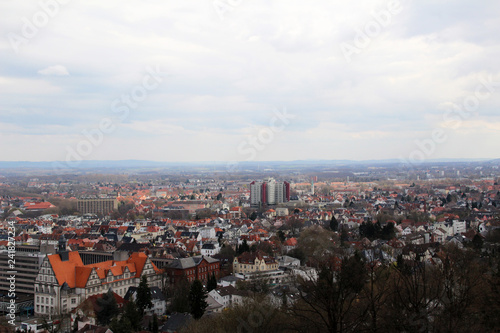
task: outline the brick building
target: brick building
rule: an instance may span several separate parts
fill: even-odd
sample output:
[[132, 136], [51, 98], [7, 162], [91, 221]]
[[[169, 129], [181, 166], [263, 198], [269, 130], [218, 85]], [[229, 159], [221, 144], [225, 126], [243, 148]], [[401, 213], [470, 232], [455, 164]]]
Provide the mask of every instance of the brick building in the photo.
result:
[[201, 281], [205, 284], [212, 273], [218, 278], [220, 274], [220, 264], [219, 260], [206, 256], [197, 256], [193, 257], [176, 259], [164, 269], [165, 270], [172, 283], [176, 283], [185, 278], [188, 282], [192, 282], [197, 279]]

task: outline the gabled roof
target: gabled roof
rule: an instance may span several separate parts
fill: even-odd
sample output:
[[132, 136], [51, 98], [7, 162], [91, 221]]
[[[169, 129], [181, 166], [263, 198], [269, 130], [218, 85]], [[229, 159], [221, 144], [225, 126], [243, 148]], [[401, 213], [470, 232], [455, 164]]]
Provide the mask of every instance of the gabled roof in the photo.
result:
[[[95, 315], [99, 310], [101, 310], [98, 304], [98, 300], [100, 297], [101, 299], [104, 294], [96, 294], [98, 295], [94, 295], [90, 296], [77, 307], [76, 309], [81, 309], [90, 307]], [[113, 292], [112, 292], [117, 304], [120, 308], [124, 306], [126, 302], [126, 300], [117, 294]]]
[[[49, 255], [48, 257], [60, 287], [65, 283], [71, 288], [79, 287], [84, 288], [93, 270], [94, 270], [100, 279], [105, 279], [108, 275], [119, 276], [123, 274], [126, 270], [135, 275], [136, 278], [141, 276], [143, 269], [148, 258], [146, 254], [142, 253], [133, 253], [127, 260], [119, 261], [110, 260], [103, 262], [88, 265], [84, 265], [78, 252], [68, 252], [68, 260], [63, 261], [59, 254]], [[156, 273], [161, 272], [152, 262], [151, 264]]]
[[205, 256], [195, 256], [193, 257], [185, 258], [181, 258], [174, 261], [167, 267], [171, 268], [180, 269], [185, 269], [194, 267], [198, 266], [204, 259], [207, 263], [213, 263], [218, 262], [218, 260], [211, 257]]
[[255, 259], [264, 260], [266, 264], [275, 263], [276, 263], [276, 260], [272, 257], [267, 255], [260, 251], [256, 251], [258, 252], [245, 252], [241, 255], [237, 257], [238, 263], [255, 264]]
[[58, 254], [48, 255], [47, 257], [50, 263], [55, 274], [57, 281], [61, 287], [65, 281], [71, 289], [76, 286], [76, 276], [75, 271], [77, 266], [84, 266], [82, 261], [78, 252], [69, 252], [68, 255], [69, 259], [66, 261], [62, 261], [61, 256]]
[[166, 323], [161, 327], [160, 331], [163, 332], [176, 332], [187, 325], [189, 322], [193, 320], [191, 315], [188, 313], [173, 313], [168, 319]]
[[[154, 286], [149, 288], [151, 293], [151, 296], [152, 300], [158, 300], [162, 301], [166, 300], [164, 295], [159, 287]], [[129, 287], [124, 297], [125, 300], [129, 301], [134, 294], [136, 293], [137, 289], [137, 287]]]

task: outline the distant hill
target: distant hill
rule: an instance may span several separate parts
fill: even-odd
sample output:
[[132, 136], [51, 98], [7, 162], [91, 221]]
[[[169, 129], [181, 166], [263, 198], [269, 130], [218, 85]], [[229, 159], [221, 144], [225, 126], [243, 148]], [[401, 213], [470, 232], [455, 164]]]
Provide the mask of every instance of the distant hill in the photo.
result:
[[[165, 162], [137, 160], [86, 160], [75, 162], [51, 161], [31, 162], [33, 161], [0, 161], [0, 169], [15, 169], [19, 168], [28, 169], [48, 169], [59, 168], [57, 169], [70, 168], [84, 169], [91, 168], [138, 168], [180, 166], [184, 165], [191, 166], [222, 166], [235, 163], [242, 166], [271, 165], [352, 165], [379, 164], [404, 164], [402, 160], [396, 159], [384, 159], [380, 160], [306, 160], [284, 161], [250, 161], [236, 162], [216, 161], [194, 162]], [[447, 158], [437, 159], [426, 160], [420, 163], [446, 163], [469, 162], [477, 162], [500, 163], [500, 159], [489, 159]]]
[[[299, 166], [321, 166], [332, 165], [339, 166], [343, 165], [347, 166], [366, 165], [387, 165], [404, 164], [402, 160], [396, 159], [383, 159], [381, 160], [305, 160], [283, 161], [252, 161], [234, 162], [216, 161], [194, 162], [165, 162], [141, 160], [85, 160], [77, 162], [49, 161], [41, 161], [37, 162], [29, 161], [0, 161], [0, 169], [44, 169], [48, 170], [83, 169], [120, 169], [143, 168], [164, 168], [188, 166], [193, 167], [225, 167], [237, 164], [239, 169], [246, 168], [256, 168], [260, 166], [284, 167]], [[475, 162], [500, 163], [500, 159], [436, 159], [428, 160], [417, 164], [438, 163], [466, 163]]]

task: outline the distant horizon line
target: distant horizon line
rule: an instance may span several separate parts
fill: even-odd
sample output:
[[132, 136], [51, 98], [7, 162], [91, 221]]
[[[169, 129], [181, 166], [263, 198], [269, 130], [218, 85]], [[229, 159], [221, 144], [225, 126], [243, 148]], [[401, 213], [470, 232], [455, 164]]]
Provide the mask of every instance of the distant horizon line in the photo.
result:
[[[408, 163], [408, 161], [404, 159], [394, 158], [384, 158], [382, 159], [306, 159], [284, 160], [273, 160], [231, 161], [218, 160], [190, 161], [164, 161], [141, 159], [114, 159], [67, 161], [55, 160], [32, 161], [28, 160], [0, 160], [0, 164], [17, 164], [21, 163], [32, 164], [46, 164], [50, 163], [55, 164], [63, 164], [76, 165], [84, 163], [105, 163], [128, 162], [153, 163], [156, 164], [232, 164], [230, 163], [239, 164], [272, 163], [282, 163], [305, 162], [309, 163], [318, 162], [354, 162], [358, 163], [367, 162], [391, 162]], [[449, 158], [437, 158], [414, 161], [412, 162], [415, 164], [430, 162], [455, 162], [466, 161], [470, 162], [477, 161], [493, 161], [500, 160], [500, 157], [492, 158], [467, 158], [451, 157]]]

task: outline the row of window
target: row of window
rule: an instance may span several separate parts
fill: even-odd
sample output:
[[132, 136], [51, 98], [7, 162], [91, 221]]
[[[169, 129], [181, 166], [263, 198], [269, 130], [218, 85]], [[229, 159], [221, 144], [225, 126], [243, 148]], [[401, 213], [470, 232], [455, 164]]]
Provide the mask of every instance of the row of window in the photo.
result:
[[54, 313], [54, 307], [52, 306], [36, 305], [36, 313]]
[[54, 303], [54, 299], [51, 297], [43, 297], [37, 296], [36, 299], [36, 303], [44, 304], [44, 303], [53, 305]]
[[38, 284], [35, 284], [35, 291], [36, 293], [40, 292], [45, 293], [49, 293], [49, 294], [53, 292], [55, 293], [56, 292], [55, 288], [50, 286], [46, 286], [42, 284], [40, 288]]
[[39, 276], [39, 281], [46, 282], [56, 282], [56, 280], [54, 276], [47, 276], [41, 275], [43, 276]]
[[[202, 267], [199, 268], [199, 272], [206, 272], [210, 270], [211, 271], [216, 269], [217, 267], [216, 263], [208, 266]], [[186, 271], [186, 275], [190, 275], [195, 274], [196, 269], [191, 269]]]
[[[54, 303], [54, 298], [50, 297], [38, 296], [36, 298], [36, 303], [39, 304], [48, 304], [53, 305]], [[76, 298], [71, 298], [71, 304], [76, 304]], [[64, 302], [67, 300], [63, 300]]]
[[[127, 290], [130, 285], [135, 285], [132, 283], [134, 279], [131, 279], [127, 280], [122, 280], [106, 284], [107, 285], [88, 288], [89, 292], [90, 293], [94, 293], [109, 289], [115, 287], [126, 286], [125, 288], [116, 290]], [[150, 286], [156, 286], [157, 282], [151, 283], [150, 281]]]

